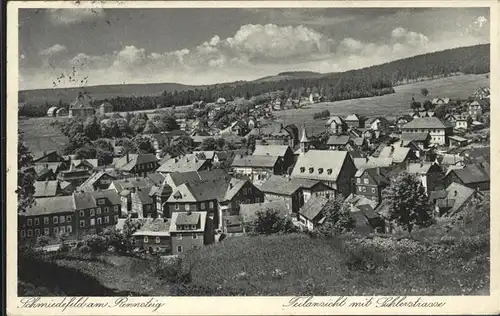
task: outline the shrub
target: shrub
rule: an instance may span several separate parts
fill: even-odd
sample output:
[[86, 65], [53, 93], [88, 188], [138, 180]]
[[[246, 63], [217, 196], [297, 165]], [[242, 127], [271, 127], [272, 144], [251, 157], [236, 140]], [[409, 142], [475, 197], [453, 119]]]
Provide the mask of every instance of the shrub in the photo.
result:
[[267, 234], [286, 233], [290, 233], [296, 231], [296, 229], [292, 222], [290, 218], [281, 214], [278, 210], [272, 209], [268, 209], [264, 211], [258, 211], [256, 214], [256, 218], [246, 226], [248, 232], [256, 234]]

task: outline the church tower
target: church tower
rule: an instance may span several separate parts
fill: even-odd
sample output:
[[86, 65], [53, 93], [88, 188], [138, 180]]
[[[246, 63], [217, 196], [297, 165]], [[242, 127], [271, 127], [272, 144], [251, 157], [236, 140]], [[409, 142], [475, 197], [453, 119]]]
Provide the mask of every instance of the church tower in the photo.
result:
[[302, 135], [300, 141], [300, 154], [302, 155], [306, 153], [309, 149], [310, 142], [307, 136], [307, 135], [304, 123], [302, 126]]

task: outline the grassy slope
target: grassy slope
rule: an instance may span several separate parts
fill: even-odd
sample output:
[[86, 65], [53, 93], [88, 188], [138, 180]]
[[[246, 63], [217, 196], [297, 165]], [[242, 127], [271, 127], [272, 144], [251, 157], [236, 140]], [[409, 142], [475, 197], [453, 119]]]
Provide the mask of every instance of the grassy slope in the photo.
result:
[[[460, 295], [487, 294], [489, 281], [489, 236], [488, 232], [489, 216], [489, 205], [484, 208], [471, 210], [464, 218], [453, 224], [451, 231], [446, 228], [449, 224], [444, 222], [427, 229], [414, 233], [412, 239], [380, 238], [369, 239], [346, 236], [341, 239], [312, 239], [304, 235], [268, 236], [233, 238], [203, 249], [191, 257], [195, 263], [193, 271], [192, 295], [201, 294], [195, 288], [214, 289], [212, 295], [394, 295]], [[217, 283], [222, 287], [216, 288]]]
[[[276, 112], [274, 113], [276, 117], [284, 120], [286, 124], [295, 124], [300, 127], [303, 122], [309, 133], [314, 134], [324, 130], [324, 120], [313, 120], [313, 114], [326, 109], [330, 111], [331, 115], [336, 115], [345, 116], [349, 114], [356, 113], [361, 115], [374, 116], [378, 115], [391, 117], [410, 113], [409, 105], [413, 96], [417, 100], [423, 102], [424, 100], [438, 97], [461, 98], [467, 98], [480, 87], [485, 86], [489, 86], [489, 79], [484, 75], [462, 75], [460, 76], [442, 78], [426, 81], [408, 84], [394, 87], [396, 93], [377, 97], [347, 100], [314, 104], [301, 109], [293, 109]], [[420, 93], [420, 88], [427, 88], [429, 92], [428, 96], [424, 98]]]
[[50, 123], [56, 120], [65, 120], [68, 118], [57, 118], [43, 117], [41, 118], [32, 118], [18, 121], [18, 127], [24, 134], [24, 139], [32, 152], [37, 151], [59, 150], [69, 143], [68, 138], [62, 134], [58, 127], [50, 125]]

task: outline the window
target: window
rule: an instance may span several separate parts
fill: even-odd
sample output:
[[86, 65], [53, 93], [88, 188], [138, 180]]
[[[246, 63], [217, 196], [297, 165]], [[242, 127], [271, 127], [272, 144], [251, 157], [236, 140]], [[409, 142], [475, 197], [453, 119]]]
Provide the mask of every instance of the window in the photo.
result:
[[305, 168], [303, 167], [301, 167], [300, 170], [301, 173], [305, 172]]
[[363, 192], [366, 192], [366, 187], [361, 188], [363, 189]]
[[102, 208], [98, 207], [96, 213], [97, 215], [101, 215], [101, 209]]
[[309, 173], [313, 173], [314, 172], [314, 168], [312, 167], [309, 168]]
[[359, 178], [357, 178], [356, 181], [359, 185], [361, 183], [361, 179]]
[[50, 233], [50, 232], [49, 228], [44, 228], [44, 235], [48, 236]]
[[214, 207], [214, 203], [212, 202], [213, 201], [209, 202], [209, 208], [212, 209]]
[[241, 203], [240, 199], [239, 201], [238, 199], [236, 202], [237, 205], [240, 205]]
[[318, 171], [319, 174], [322, 174], [324, 170], [323, 168], [319, 168]]
[[105, 200], [103, 199], [99, 199], [98, 201], [98, 205], [102, 205], [105, 204]]
[[72, 233], [72, 226], [67, 226], [66, 229], [67, 233]]
[[366, 179], [363, 179], [364, 184], [369, 184], [369, 180], [365, 178]]
[[21, 233], [21, 237], [23, 237], [23, 239], [26, 235], [25, 231], [24, 230], [20, 230], [22, 231], [19, 233]]
[[60, 227], [60, 231], [61, 233], [65, 233], [66, 231], [65, 230], [65, 226], [61, 226], [63, 227]]
[[56, 236], [59, 232], [59, 228], [58, 227], [54, 227], [53, 231]]
[[177, 246], [177, 252], [180, 252], [178, 253], [182, 252], [182, 246], [178, 245], [180, 246]]
[[185, 204], [185, 210], [188, 211], [190, 210], [190, 205], [189, 204]]
[[198, 235], [197, 237], [197, 234], [193, 234], [192, 237], [193, 239], [197, 239]]
[[28, 230], [27, 231], [27, 235], [28, 237], [32, 237], [33, 233], [34, 232], [30, 229]]
[[109, 223], [109, 216], [105, 216], [107, 217], [104, 217], [104, 221], [106, 224]]
[[80, 212], [80, 217], [84, 217], [85, 215], [84, 211], [82, 209]]
[[40, 236], [40, 229], [35, 229], [35, 236]]
[[203, 201], [201, 204], [201, 210], [205, 210], [205, 204]]
[[375, 188], [373, 188], [371, 189], [372, 193], [375, 193], [376, 192]]
[[53, 219], [53, 223], [56, 224], [58, 223], [58, 216], [54, 216]]
[[90, 216], [95, 216], [95, 210], [94, 209], [90, 209], [89, 213], [90, 211]]
[[44, 217], [44, 224], [47, 225], [49, 224], [49, 218], [48, 217]]
[[27, 221], [27, 225], [30, 226], [32, 226], [32, 219], [28, 219]]
[[71, 215], [67, 215], [69, 216], [66, 216], [66, 222], [69, 223], [71, 222]]
[[260, 203], [260, 198], [258, 197], [256, 197], [256, 203]]
[[327, 173], [330, 174], [332, 173], [332, 169], [330, 167], [328, 170], [327, 168]]
[[118, 215], [115, 215], [114, 217], [114, 221], [117, 222], [118, 222]]
[[100, 225], [102, 224], [102, 219], [103, 218], [99, 217], [97, 219], [97, 224]]
[[114, 211], [117, 212], [119, 211], [119, 206], [117, 205], [114, 206]]
[[[182, 234], [178, 234], [180, 235], [177, 235], [177, 239], [182, 240]], [[182, 229], [182, 228], [181, 227], [181, 229]]]
[[135, 245], [136, 241], [135, 237], [132, 237], [131, 239], [131, 243]]
[[65, 216], [60, 216], [59, 219], [60, 224], [61, 223], [65, 223]]
[[175, 209], [178, 210], [179, 210], [179, 204], [175, 204]]
[[104, 213], [108, 213], [109, 211], [109, 207], [104, 207]]
[[361, 192], [362, 192], [363, 187], [358, 187], [358, 191]]
[[34, 224], [37, 225], [39, 225], [39, 218], [35, 218], [34, 220]]
[[83, 227], [81, 228], [85, 227], [85, 220], [80, 220], [80, 227]]
[[155, 240], [156, 243], [159, 244], [161, 240], [160, 241], [160, 237], [156, 237]]
[[91, 219], [90, 220], [90, 226], [95, 226], [95, 219], [93, 218]]

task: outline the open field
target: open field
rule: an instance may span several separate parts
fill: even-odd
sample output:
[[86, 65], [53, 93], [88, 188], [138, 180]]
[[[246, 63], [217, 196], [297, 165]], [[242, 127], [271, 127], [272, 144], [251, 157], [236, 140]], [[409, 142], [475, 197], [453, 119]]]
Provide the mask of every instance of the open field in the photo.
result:
[[68, 138], [62, 134], [58, 127], [50, 125], [50, 123], [56, 120], [67, 120], [67, 117], [42, 117], [40, 118], [35, 118], [23, 119], [18, 121], [18, 129], [24, 133], [24, 139], [32, 152], [40, 151], [59, 150], [69, 143]]
[[[466, 99], [480, 87], [489, 86], [489, 79], [484, 75], [465, 75], [442, 78], [426, 81], [413, 83], [394, 87], [396, 93], [377, 97], [346, 100], [334, 102], [327, 102], [310, 105], [305, 108], [280, 111], [273, 113], [276, 117], [283, 120], [285, 124], [295, 124], [300, 127], [304, 123], [309, 134], [316, 134], [324, 130], [324, 120], [313, 120], [313, 114], [326, 109], [330, 111], [331, 115], [345, 116], [354, 113], [367, 116], [384, 116], [390, 118], [404, 114], [408, 114], [411, 111], [409, 105], [413, 97], [418, 101], [422, 102], [428, 99], [439, 97], [448, 97], [454, 99]], [[428, 96], [424, 98], [420, 92], [420, 88], [427, 88], [429, 92]]]

